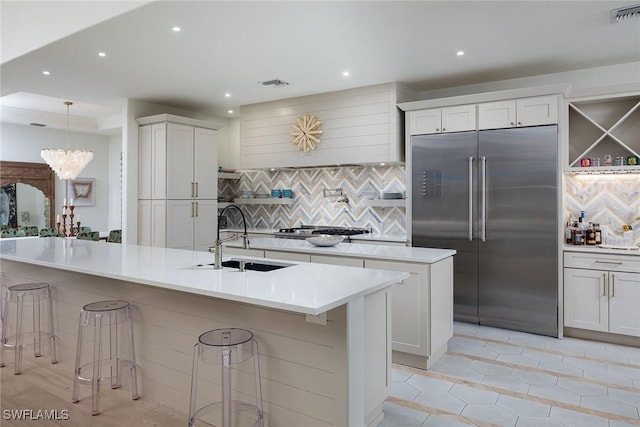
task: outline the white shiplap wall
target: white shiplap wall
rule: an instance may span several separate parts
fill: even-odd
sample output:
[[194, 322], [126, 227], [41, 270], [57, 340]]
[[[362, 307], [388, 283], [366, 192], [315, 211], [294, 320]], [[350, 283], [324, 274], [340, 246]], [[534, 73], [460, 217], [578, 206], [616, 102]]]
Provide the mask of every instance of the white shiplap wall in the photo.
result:
[[[240, 132], [240, 165], [242, 169], [258, 169], [274, 167], [301, 167], [359, 163], [403, 162], [402, 116], [395, 104], [415, 99], [411, 90], [397, 83], [393, 82], [373, 86], [249, 105], [241, 107]], [[292, 125], [302, 114], [312, 114], [322, 122], [323, 135], [317, 149], [307, 153], [298, 150], [292, 142]]]

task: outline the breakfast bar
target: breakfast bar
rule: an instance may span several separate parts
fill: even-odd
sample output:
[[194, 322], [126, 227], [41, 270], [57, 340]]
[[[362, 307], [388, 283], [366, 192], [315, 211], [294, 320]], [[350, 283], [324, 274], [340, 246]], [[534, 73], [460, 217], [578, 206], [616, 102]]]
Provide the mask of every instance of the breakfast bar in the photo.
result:
[[[266, 426], [356, 426], [375, 425], [383, 418], [382, 403], [389, 393], [391, 381], [390, 286], [409, 277], [407, 273], [391, 271], [241, 257], [233, 258], [283, 267], [270, 271], [241, 270], [230, 267], [214, 270], [210, 253], [50, 237], [52, 238], [0, 240], [0, 255], [3, 287], [26, 282], [47, 282], [52, 286], [54, 320], [58, 342], [58, 362], [70, 371], [69, 384], [61, 384], [61, 391], [71, 386], [78, 316], [83, 305], [100, 300], [125, 299], [132, 305], [140, 395], [186, 414], [188, 407], [193, 345], [201, 333], [215, 328], [240, 327], [253, 331], [258, 340]], [[233, 386], [236, 393], [252, 393], [241, 380]]]

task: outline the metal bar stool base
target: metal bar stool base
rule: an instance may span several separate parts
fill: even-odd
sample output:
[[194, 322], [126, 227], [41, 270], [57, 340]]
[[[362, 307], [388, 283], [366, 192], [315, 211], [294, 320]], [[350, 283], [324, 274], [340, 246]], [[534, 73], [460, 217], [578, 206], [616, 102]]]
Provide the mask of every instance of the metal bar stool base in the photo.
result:
[[[234, 417], [233, 427], [258, 427], [263, 425], [263, 417], [262, 410], [255, 405], [245, 402], [233, 400], [231, 406]], [[220, 401], [206, 405], [196, 411], [189, 419], [189, 427], [198, 427], [197, 420], [203, 418], [202, 425], [209, 427], [223, 427], [223, 423], [217, 423], [211, 424], [209, 418], [214, 419], [222, 420], [223, 402]]]

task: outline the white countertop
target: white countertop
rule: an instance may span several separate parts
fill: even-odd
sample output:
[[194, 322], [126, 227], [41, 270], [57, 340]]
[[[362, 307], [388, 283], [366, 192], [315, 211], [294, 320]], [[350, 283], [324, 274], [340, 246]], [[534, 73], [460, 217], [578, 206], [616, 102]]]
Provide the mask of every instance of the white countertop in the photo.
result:
[[[12, 260], [47, 267], [133, 282], [146, 285], [296, 312], [316, 315], [393, 284], [410, 276], [406, 273], [306, 263], [285, 262], [293, 266], [269, 272], [243, 271], [227, 268], [215, 270], [211, 267], [197, 267], [198, 264], [207, 264], [213, 262], [213, 254], [200, 252], [121, 244], [113, 244], [104, 242], [50, 237], [35, 239], [0, 239], [0, 260]], [[265, 259], [253, 259], [259, 262]], [[231, 258], [225, 255], [224, 260]]]
[[[384, 260], [417, 262], [422, 263], [434, 263], [457, 254], [455, 250], [396, 246], [380, 244], [376, 245], [351, 243], [340, 243], [332, 247], [318, 247], [313, 245], [305, 240], [269, 238], [252, 238], [250, 242], [250, 248], [255, 249], [295, 252], [367, 258], [372, 258]], [[242, 247], [242, 240], [227, 241], [224, 246], [237, 247]]]
[[640, 256], [640, 247], [636, 249], [614, 249], [592, 245], [564, 245], [564, 251], [568, 251], [581, 252], [602, 254], [623, 255]]

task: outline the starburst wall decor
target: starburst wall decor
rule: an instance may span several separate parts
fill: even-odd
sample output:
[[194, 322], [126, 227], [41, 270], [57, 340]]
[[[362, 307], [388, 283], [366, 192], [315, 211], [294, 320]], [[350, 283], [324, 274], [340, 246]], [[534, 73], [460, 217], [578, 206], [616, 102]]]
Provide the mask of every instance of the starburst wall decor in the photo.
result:
[[306, 114], [297, 118], [297, 123], [291, 126], [296, 131], [291, 133], [294, 138], [293, 144], [297, 146], [298, 150], [306, 152], [316, 149], [320, 141], [319, 135], [320, 135], [324, 132], [318, 128], [321, 126], [321, 122], [314, 116]]

